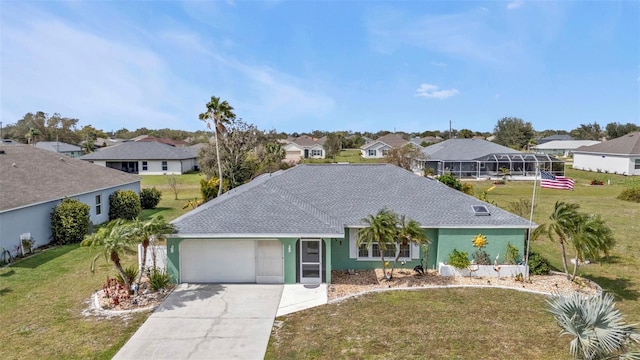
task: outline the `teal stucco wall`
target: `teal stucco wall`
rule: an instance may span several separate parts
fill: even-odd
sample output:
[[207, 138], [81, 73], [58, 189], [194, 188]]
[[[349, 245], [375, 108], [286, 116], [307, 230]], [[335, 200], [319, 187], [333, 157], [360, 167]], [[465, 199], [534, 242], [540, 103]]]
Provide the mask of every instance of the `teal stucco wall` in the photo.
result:
[[484, 249], [489, 255], [492, 260], [499, 254], [499, 263], [503, 262], [507, 247], [509, 242], [518, 249], [520, 258], [524, 253], [526, 229], [439, 229], [437, 252], [435, 260], [436, 264], [440, 262], [446, 263], [454, 249], [468, 253], [469, 260], [477, 249], [473, 247], [472, 240], [479, 234], [486, 236], [488, 243]]

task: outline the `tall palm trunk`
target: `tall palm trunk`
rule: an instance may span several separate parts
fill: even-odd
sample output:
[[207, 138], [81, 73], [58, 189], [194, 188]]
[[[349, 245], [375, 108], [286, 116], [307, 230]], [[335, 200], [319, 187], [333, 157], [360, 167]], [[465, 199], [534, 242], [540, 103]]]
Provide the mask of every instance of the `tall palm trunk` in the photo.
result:
[[137, 287], [136, 292], [140, 289], [141, 279], [145, 269], [146, 265], [147, 255], [147, 251], [149, 244], [149, 239], [145, 238], [142, 242], [141, 244], [143, 248], [142, 263], [141, 269], [139, 271], [137, 282]]
[[219, 173], [218, 172], [219, 178], [219, 184], [218, 195], [219, 197], [222, 193], [223, 179], [222, 168], [221, 164], [220, 155], [219, 140], [218, 135], [217, 124], [214, 124], [214, 129], [216, 141], [216, 154]]
[[577, 274], [577, 270], [579, 265], [579, 260], [577, 256], [575, 258], [575, 262], [572, 276], [570, 280], [573, 281], [575, 280]]
[[564, 239], [560, 239], [560, 243], [562, 259], [563, 263], [564, 271], [567, 276], [568, 279], [570, 279], [569, 270], [568, 271], [566, 252]]

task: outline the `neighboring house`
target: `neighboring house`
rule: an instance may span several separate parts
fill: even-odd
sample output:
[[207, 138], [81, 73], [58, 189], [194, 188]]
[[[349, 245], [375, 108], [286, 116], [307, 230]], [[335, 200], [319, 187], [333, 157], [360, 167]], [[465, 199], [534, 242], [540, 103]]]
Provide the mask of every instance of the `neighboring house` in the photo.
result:
[[326, 155], [324, 147], [323, 148], [324, 141], [316, 140], [306, 136], [302, 136], [292, 140], [292, 141], [284, 146], [285, 153], [285, 157], [283, 161], [290, 163], [297, 163], [301, 160], [310, 158], [317, 159], [324, 159]]
[[144, 135], [135, 138], [129, 141], [142, 142], [157, 142], [169, 145], [176, 147], [185, 147], [189, 145], [186, 141], [176, 140], [168, 138], [159, 138], [154, 136], [148, 135]]
[[553, 140], [537, 145], [531, 147], [532, 151], [539, 154], [545, 154], [557, 156], [562, 156], [567, 157], [571, 155], [574, 150], [582, 146], [588, 146], [600, 143], [600, 141], [588, 140]]
[[140, 191], [140, 179], [136, 176], [94, 165], [87, 162], [28, 145], [12, 145], [10, 146], [0, 146], [0, 247], [11, 251], [15, 256], [15, 247], [20, 245], [20, 234], [30, 233], [35, 242], [35, 246], [42, 246], [50, 242], [51, 232], [50, 227], [52, 210], [65, 198], [74, 198], [90, 206], [90, 220], [94, 225], [108, 221], [109, 205], [109, 195], [116, 190], [127, 190]]
[[605, 172], [626, 175], [640, 175], [640, 132], [636, 132], [627, 134], [623, 136], [597, 144], [589, 146], [584, 146], [574, 150], [573, 168], [578, 169], [597, 172]]
[[35, 147], [46, 150], [63, 154], [72, 157], [77, 158], [83, 155], [82, 149], [78, 146], [56, 141], [40, 141], [35, 143]]
[[405, 140], [403, 137], [397, 134], [387, 134], [375, 140], [369, 142], [364, 145], [360, 148], [362, 157], [369, 159], [373, 159], [384, 158], [387, 154], [389, 150], [393, 149], [400, 148], [408, 144], [412, 144], [413, 145], [421, 148], [420, 143]]
[[309, 164], [270, 174], [265, 174], [220, 196], [173, 221], [178, 231], [167, 239], [169, 274], [173, 282], [306, 283], [331, 283], [331, 270], [369, 269], [382, 267], [377, 243], [370, 248], [357, 245], [357, 231], [367, 225], [362, 220], [384, 208], [418, 221], [431, 242], [427, 252], [415, 244], [399, 244], [399, 250], [390, 249], [384, 257], [392, 263], [398, 253], [405, 269], [411, 269], [425, 259], [427, 268], [435, 268], [439, 262], [447, 262], [454, 248], [471, 254], [474, 250], [471, 240], [480, 233], [488, 238], [487, 251], [492, 259], [505, 253], [508, 242], [517, 247], [522, 256], [529, 221], [426, 177], [419, 176], [391, 164]]
[[552, 172], [557, 175], [564, 175], [564, 161], [545, 154], [537, 154], [525, 153], [488, 141], [480, 139], [450, 139], [427, 147], [423, 151], [427, 159], [422, 162], [421, 168], [425, 171], [434, 175], [451, 174], [459, 178], [477, 178], [496, 177], [508, 174], [513, 177], [526, 179], [535, 175], [536, 168]]
[[158, 142], [125, 142], [115, 146], [110, 146], [89, 154], [82, 156], [80, 159], [111, 168], [134, 174], [147, 175], [181, 174], [198, 169], [198, 150], [194, 148], [179, 148]]
[[553, 134], [555, 135], [551, 135], [544, 138], [538, 139], [536, 141], [538, 145], [543, 144], [547, 142], [554, 141], [570, 141], [575, 140], [574, 138], [569, 135], [563, 134]]

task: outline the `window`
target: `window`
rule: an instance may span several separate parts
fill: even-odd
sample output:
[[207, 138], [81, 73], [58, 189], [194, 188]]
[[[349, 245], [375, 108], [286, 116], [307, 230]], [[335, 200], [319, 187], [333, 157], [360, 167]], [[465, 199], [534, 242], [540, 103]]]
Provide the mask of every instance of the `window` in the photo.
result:
[[640, 169], [640, 159], [635, 159], [635, 167], [633, 167], [637, 170]]
[[101, 213], [101, 195], [96, 195], [95, 198], [95, 205], [96, 203], [95, 209], [96, 215], [100, 215]]
[[369, 149], [371, 150], [368, 150], [368, 156], [373, 157], [377, 156], [377, 150], [373, 149]]
[[[358, 259], [371, 259], [380, 260], [380, 249], [378, 243], [372, 243], [369, 249], [366, 244], [361, 244], [358, 250]], [[396, 246], [388, 245], [384, 253], [384, 257], [391, 260], [395, 259], [397, 254], [398, 243]], [[407, 245], [400, 245], [400, 258], [407, 258], [407, 259], [411, 257], [411, 247], [408, 243]]]
[[314, 149], [315, 150], [311, 150], [311, 154], [312, 158], [314, 156], [322, 156], [322, 150]]
[[147, 161], [143, 161], [142, 164], [142, 169], [143, 171], [147, 171], [148, 169], [148, 165]]
[[388, 149], [383, 149], [382, 151], [381, 149], [382, 156], [387, 156], [387, 155], [389, 151]]
[[168, 169], [167, 161], [162, 161], [162, 171], [167, 171]]

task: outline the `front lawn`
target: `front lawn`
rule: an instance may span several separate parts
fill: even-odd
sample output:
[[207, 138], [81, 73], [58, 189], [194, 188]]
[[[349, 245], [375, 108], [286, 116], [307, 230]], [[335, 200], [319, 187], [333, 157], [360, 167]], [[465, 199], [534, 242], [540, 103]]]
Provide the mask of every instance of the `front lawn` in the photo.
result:
[[170, 176], [164, 175], [142, 175], [141, 188], [148, 188], [154, 187], [162, 192], [162, 197], [157, 207], [154, 209], [142, 210], [141, 219], [147, 219], [154, 215], [162, 215], [166, 221], [171, 221], [193, 209], [190, 207], [184, 208], [187, 203], [192, 200], [201, 198], [200, 189], [200, 179], [204, 179], [204, 175], [195, 174], [176, 175], [178, 193], [177, 200], [173, 190], [169, 183]]
[[[31, 257], [15, 263], [11, 267], [0, 268], [0, 359], [110, 359], [146, 319], [150, 313], [131, 314], [124, 318], [113, 318], [109, 319], [83, 315], [83, 311], [89, 307], [88, 302], [92, 293], [101, 288], [107, 277], [116, 274], [113, 266], [99, 258], [95, 275], [89, 271], [90, 263], [95, 253], [91, 253], [89, 249], [74, 244], [50, 249]], [[136, 259], [132, 256], [125, 259], [125, 265], [133, 264]]]
[[570, 359], [567, 338], [558, 337], [559, 330], [552, 317], [546, 310], [543, 296], [509, 290], [488, 289], [434, 289], [414, 291], [392, 291], [367, 295], [340, 303], [311, 309], [278, 318], [272, 332], [265, 359], [333, 359], [338, 358], [363, 359]]

